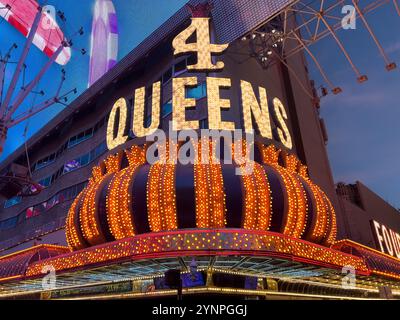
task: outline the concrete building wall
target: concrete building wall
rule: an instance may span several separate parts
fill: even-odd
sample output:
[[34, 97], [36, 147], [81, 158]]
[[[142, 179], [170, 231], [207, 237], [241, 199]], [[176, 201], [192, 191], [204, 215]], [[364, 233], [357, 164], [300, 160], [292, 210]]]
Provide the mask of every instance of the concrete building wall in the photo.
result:
[[374, 192], [360, 182], [356, 182], [355, 188], [351, 191], [357, 192], [360, 200], [357, 204], [349, 200], [345, 195], [339, 195], [339, 204], [343, 214], [343, 220], [341, 226], [342, 231], [341, 238], [347, 238], [373, 248], [380, 250], [379, 245], [375, 242], [373, 230], [370, 223], [373, 219], [397, 232], [400, 232], [400, 212], [391, 206]]

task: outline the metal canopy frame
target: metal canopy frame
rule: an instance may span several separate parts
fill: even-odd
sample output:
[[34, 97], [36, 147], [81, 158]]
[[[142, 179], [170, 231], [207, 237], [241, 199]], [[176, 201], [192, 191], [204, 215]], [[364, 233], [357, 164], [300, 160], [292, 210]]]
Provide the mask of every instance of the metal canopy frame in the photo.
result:
[[[247, 276], [266, 277], [291, 283], [296, 283], [334, 287], [340, 288], [343, 275], [337, 270], [331, 269], [273, 257], [219, 256], [197, 256], [196, 261], [198, 270], [235, 274]], [[118, 283], [128, 281], [151, 279], [163, 276], [165, 271], [172, 269], [181, 269], [184, 273], [187, 266], [191, 263], [192, 257], [186, 256], [181, 258], [166, 258], [132, 261], [84, 270], [57, 274], [56, 290], [60, 290], [107, 284]], [[36, 293], [45, 291], [42, 286], [42, 278], [0, 283], [0, 297], [4, 298], [23, 294]], [[389, 285], [395, 289], [395, 295], [400, 294], [400, 286], [398, 282], [375, 276], [356, 276], [357, 290], [377, 293], [379, 286]]]
[[[344, 56], [356, 76], [357, 81], [361, 83], [368, 80], [367, 75], [363, 74], [339, 37], [338, 32], [342, 27], [342, 21], [345, 16], [340, 12], [343, 6], [349, 4], [342, 0], [298, 0], [256, 28], [252, 30], [241, 39], [250, 49], [250, 56], [256, 59], [266, 69], [279, 62], [285, 64], [293, 75], [297, 77], [295, 72], [287, 62], [287, 59], [304, 50], [314, 63], [325, 83], [335, 95], [343, 91], [332, 82], [310, 47], [323, 39], [329, 37], [337, 44], [339, 50]], [[396, 69], [396, 64], [392, 62], [380, 42], [372, 27], [368, 21], [367, 16], [384, 5], [391, 5], [400, 17], [400, 6], [397, 0], [351, 0], [351, 5], [355, 8], [354, 16], [358, 24], [365, 27], [378, 50], [384, 62], [386, 70], [390, 71]], [[312, 98], [311, 93], [305, 92]]]

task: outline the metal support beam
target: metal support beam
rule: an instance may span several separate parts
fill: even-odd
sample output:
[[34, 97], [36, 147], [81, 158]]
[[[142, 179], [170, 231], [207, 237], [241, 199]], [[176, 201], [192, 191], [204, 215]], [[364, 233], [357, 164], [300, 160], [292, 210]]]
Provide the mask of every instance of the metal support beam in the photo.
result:
[[400, 6], [398, 2], [398, 0], [393, 0], [394, 5], [397, 12], [400, 17]]
[[273, 51], [273, 55], [284, 65], [293, 76], [296, 81], [306, 95], [313, 101], [316, 100], [310, 92], [304, 85], [302, 81], [300, 80], [298, 76], [294, 70], [285, 60], [280, 57], [280, 55]]
[[350, 56], [344, 47], [344, 46], [340, 40], [337, 36], [335, 32], [329, 24], [321, 13], [316, 13], [329, 31], [332, 36], [335, 40], [342, 52], [345, 56], [357, 76], [357, 80], [361, 83], [366, 81], [368, 79], [366, 75], [362, 75], [358, 69], [353, 62]]
[[[306, 5], [299, 1], [290, 6], [278, 14], [279, 15], [285, 17], [284, 24], [288, 18], [288, 17], [296, 20], [296, 27], [286, 30], [283, 35], [285, 51], [283, 57], [286, 59], [305, 49], [304, 46], [297, 41], [295, 34], [302, 35], [301, 38], [305, 46], [309, 48], [313, 44], [331, 35], [330, 30], [322, 27], [323, 25], [322, 21], [319, 15], [323, 14], [324, 18], [337, 20], [337, 22], [331, 25], [331, 29], [335, 32], [342, 29], [341, 19], [344, 17], [340, 14], [340, 8], [343, 4], [343, 0], [337, 0], [329, 2], [320, 0], [316, 0]], [[376, 10], [380, 7], [388, 4], [391, 0], [371, 0], [371, 2], [366, 4], [363, 7], [359, 6], [364, 17]], [[356, 18], [358, 19], [361, 16], [355, 11]], [[398, 0], [394, 0], [394, 4], [398, 6]], [[251, 34], [258, 31], [254, 30], [248, 33]], [[266, 24], [270, 23], [271, 19], [269, 19]], [[273, 61], [270, 65], [274, 64]]]
[[396, 68], [396, 64], [394, 62], [390, 62], [390, 61], [386, 53], [383, 48], [366, 19], [359, 6], [358, 5], [359, 1], [353, 0], [352, 1], [352, 2], [360, 18], [363, 22], [370, 35], [374, 41], [384, 60], [386, 65], [386, 68], [388, 71], [393, 70]]
[[4, 85], [4, 81], [6, 69], [6, 61], [2, 59], [1, 61], [0, 59], [0, 105], [1, 107], [1, 103], [3, 95]]
[[37, 12], [33, 23], [27, 39], [21, 56], [19, 60], [11, 81], [4, 101], [0, 108], [0, 117], [4, 115], [7, 110], [19, 78], [21, 72], [29, 51], [34, 39], [34, 37], [38, 28], [42, 14], [41, 8], [39, 8], [38, 12]]
[[71, 90], [64, 94], [65, 95], [60, 96], [60, 94], [65, 78], [64, 74], [63, 73], [60, 83], [56, 92], [53, 98], [47, 100], [31, 108], [27, 111], [21, 114], [16, 118], [10, 120], [7, 124], [9, 128], [13, 127], [42, 111], [48, 108], [54, 104], [57, 103], [71, 93], [75, 91], [75, 89]]
[[4, 86], [5, 82], [5, 76], [7, 64], [8, 63], [11, 56], [12, 50], [17, 48], [17, 45], [14, 43], [4, 57], [2, 57], [0, 61], [1, 61], [0, 74], [1, 72], [0, 79], [0, 107], [1, 107], [3, 99]]
[[22, 103], [27, 96], [28, 96], [44, 75], [57, 58], [59, 54], [60, 54], [64, 47], [64, 45], [61, 45], [52, 56], [41, 70], [34, 80], [33, 80], [22, 90], [20, 92], [16, 98], [15, 101], [12, 106], [10, 106], [9, 110], [6, 115], [5, 120], [8, 121], [10, 120], [13, 114], [18, 108]]
[[13, 127], [17, 125], [40, 112], [50, 107], [58, 102], [58, 97], [54, 97], [36, 106], [34, 110], [31, 110], [25, 113], [17, 118], [10, 121], [7, 126], [9, 128]]
[[294, 35], [298, 41], [303, 47], [304, 49], [309, 55], [314, 62], [321, 74], [325, 81], [329, 86], [334, 94], [338, 94], [338, 93], [342, 92], [341, 88], [337, 87], [335, 87], [326, 74], [323, 70], [320, 64], [316, 58], [312, 53], [309, 48], [305, 45], [301, 38], [294, 32]]

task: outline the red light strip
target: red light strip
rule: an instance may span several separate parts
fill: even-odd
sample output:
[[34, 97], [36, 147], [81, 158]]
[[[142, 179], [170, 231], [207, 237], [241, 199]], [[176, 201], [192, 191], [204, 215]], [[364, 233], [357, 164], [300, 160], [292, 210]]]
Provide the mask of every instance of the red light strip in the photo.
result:
[[190, 255], [224, 255], [233, 252], [238, 255], [267, 256], [278, 256], [291, 259], [295, 257], [305, 259], [309, 263], [323, 264], [339, 267], [347, 265], [351, 265], [360, 272], [369, 273], [367, 268], [362, 258], [347, 254], [301, 240], [275, 233], [264, 231], [251, 231], [240, 229], [224, 229], [214, 230], [186, 230], [145, 234], [78, 251], [32, 264], [27, 271], [28, 276], [40, 275], [43, 266], [50, 263], [58, 271], [105, 264], [121, 260], [142, 259], [154, 256], [172, 257]]

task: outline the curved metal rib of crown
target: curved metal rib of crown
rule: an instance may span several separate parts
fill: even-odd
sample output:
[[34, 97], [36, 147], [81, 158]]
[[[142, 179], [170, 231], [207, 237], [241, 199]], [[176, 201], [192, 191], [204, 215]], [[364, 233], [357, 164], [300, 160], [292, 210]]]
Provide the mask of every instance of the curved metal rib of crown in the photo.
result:
[[[289, 210], [283, 210], [289, 213], [287, 215], [288, 222], [283, 224], [287, 230], [292, 225], [296, 225], [295, 232], [295, 237], [300, 233], [302, 238], [317, 243], [328, 245], [332, 244], [336, 239], [337, 230], [336, 227], [336, 217], [334, 209], [330, 201], [324, 192], [315, 184], [311, 180], [308, 175], [306, 166], [302, 165], [296, 156], [281, 152], [281, 150], [277, 150], [274, 145], [265, 146], [260, 144], [258, 146], [261, 152], [262, 162], [270, 167], [266, 171], [273, 169], [279, 171], [279, 178], [283, 179], [284, 193], [288, 200]], [[283, 166], [280, 166], [279, 161], [280, 154], [283, 159]], [[282, 233], [290, 235], [290, 233], [282, 229]]]
[[[133, 237], [138, 234], [185, 229], [210, 229], [229, 228], [278, 232], [296, 238], [301, 238], [312, 242], [329, 245], [335, 241], [336, 233], [335, 213], [332, 204], [322, 190], [311, 181], [307, 174], [307, 170], [294, 155], [288, 155], [272, 146], [257, 145], [261, 159], [251, 160], [235, 156], [232, 164], [219, 163], [213, 152], [215, 146], [212, 141], [202, 142], [194, 145], [193, 151], [195, 155], [193, 163], [185, 164], [175, 163], [170, 150], [176, 155], [180, 149], [175, 145], [167, 146], [166, 151], [158, 162], [152, 164], [146, 163], [146, 147], [134, 146], [130, 149], [111, 156], [93, 170], [93, 174], [86, 189], [80, 193], [71, 206], [66, 225], [67, 241], [73, 251], [111, 241]], [[210, 160], [208, 163], [203, 162], [201, 156], [204, 152]], [[245, 172], [249, 164], [252, 171]]]

